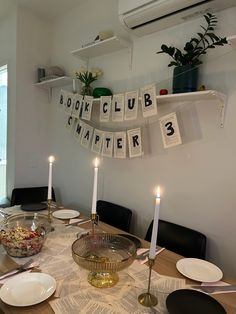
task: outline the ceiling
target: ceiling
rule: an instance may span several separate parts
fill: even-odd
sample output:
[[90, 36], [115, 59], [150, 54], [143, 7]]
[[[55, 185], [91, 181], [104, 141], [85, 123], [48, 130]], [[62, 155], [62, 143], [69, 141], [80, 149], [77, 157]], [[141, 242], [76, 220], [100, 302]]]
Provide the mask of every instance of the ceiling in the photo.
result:
[[11, 3], [15, 3], [19, 5], [27, 8], [31, 10], [35, 13], [47, 19], [54, 19], [54, 18], [63, 14], [79, 4], [86, 0], [0, 0], [0, 17], [4, 15], [7, 11], [9, 8], [9, 4]]

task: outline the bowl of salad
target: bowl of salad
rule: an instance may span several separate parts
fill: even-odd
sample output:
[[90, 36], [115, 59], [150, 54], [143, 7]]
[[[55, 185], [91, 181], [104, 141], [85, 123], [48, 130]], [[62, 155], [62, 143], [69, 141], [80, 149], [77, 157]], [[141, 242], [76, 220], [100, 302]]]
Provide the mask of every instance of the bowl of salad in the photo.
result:
[[13, 257], [26, 257], [34, 255], [41, 251], [47, 234], [51, 231], [51, 226], [48, 220], [47, 215], [36, 213], [25, 213], [23, 214], [19, 214], [8, 217], [1, 226], [0, 235], [1, 243], [8, 254]]

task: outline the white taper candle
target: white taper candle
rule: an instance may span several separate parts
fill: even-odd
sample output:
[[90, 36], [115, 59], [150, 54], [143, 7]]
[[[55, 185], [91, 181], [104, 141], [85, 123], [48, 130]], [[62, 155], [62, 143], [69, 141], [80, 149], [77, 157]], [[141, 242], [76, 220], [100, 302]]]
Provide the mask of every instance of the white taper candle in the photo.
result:
[[49, 169], [48, 184], [48, 195], [47, 199], [50, 200], [52, 199], [52, 166], [54, 161], [54, 157], [52, 156], [51, 156], [48, 158], [49, 162]]
[[155, 258], [156, 250], [156, 246], [158, 230], [159, 215], [160, 207], [160, 188], [158, 185], [156, 198], [155, 205], [155, 209], [153, 225], [151, 241], [150, 249], [149, 253], [149, 257], [150, 259], [154, 259]]
[[98, 165], [99, 161], [98, 158], [95, 158], [94, 166], [95, 164], [94, 171], [94, 177], [93, 188], [92, 205], [92, 214], [96, 214], [96, 208], [97, 204], [96, 206], [97, 200], [97, 189], [98, 173]]

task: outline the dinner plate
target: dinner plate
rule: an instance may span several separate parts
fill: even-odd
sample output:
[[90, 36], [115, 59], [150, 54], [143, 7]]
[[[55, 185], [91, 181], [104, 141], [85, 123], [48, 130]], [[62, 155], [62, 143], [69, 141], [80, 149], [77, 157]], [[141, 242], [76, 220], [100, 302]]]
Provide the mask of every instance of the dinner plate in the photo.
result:
[[141, 247], [141, 242], [137, 237], [127, 234], [119, 234], [117, 235], [122, 236], [126, 238], [127, 238], [133, 242], [134, 242], [135, 245], [137, 249]]
[[25, 211], [39, 211], [43, 210], [47, 208], [47, 204], [45, 203], [34, 203], [30, 204], [25, 204], [21, 205], [21, 209]]
[[198, 291], [187, 289], [181, 289], [173, 292], [169, 294], [166, 300], [166, 306], [169, 314], [198, 314], [202, 313], [213, 314], [226, 314], [226, 312], [222, 305], [210, 296], [204, 293]]
[[207, 261], [199, 259], [193, 258], [186, 258], [179, 260], [176, 264], [177, 270], [182, 274], [190, 279], [202, 282], [215, 282], [220, 280], [223, 276], [223, 274], [221, 270], [215, 265]]
[[40, 303], [50, 297], [54, 292], [56, 288], [56, 282], [54, 278], [47, 274], [43, 273], [27, 273], [16, 276], [10, 279], [1, 287], [0, 292], [0, 299], [7, 304], [14, 306], [29, 306]]
[[54, 211], [52, 215], [56, 218], [63, 219], [71, 219], [79, 216], [80, 214], [81, 213], [75, 210], [69, 209], [59, 209], [61, 210]]

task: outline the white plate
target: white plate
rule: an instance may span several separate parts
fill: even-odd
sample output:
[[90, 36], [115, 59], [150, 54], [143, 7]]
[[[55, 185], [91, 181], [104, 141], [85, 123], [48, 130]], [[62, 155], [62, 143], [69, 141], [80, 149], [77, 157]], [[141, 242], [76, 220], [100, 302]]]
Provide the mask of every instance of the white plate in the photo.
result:
[[179, 272], [190, 279], [202, 282], [215, 282], [220, 280], [223, 276], [223, 274], [221, 270], [215, 265], [207, 261], [199, 259], [193, 258], [186, 258], [179, 260], [176, 264], [176, 266]]
[[76, 211], [77, 210], [65, 209], [59, 209], [61, 210], [54, 211], [52, 215], [56, 218], [63, 219], [69, 219], [77, 217], [80, 215], [80, 212]]
[[40, 303], [50, 297], [54, 292], [56, 288], [56, 282], [54, 278], [47, 274], [43, 273], [26, 273], [17, 276], [17, 277], [9, 279], [0, 289], [0, 297], [2, 301], [10, 305], [15, 306], [29, 306]]

